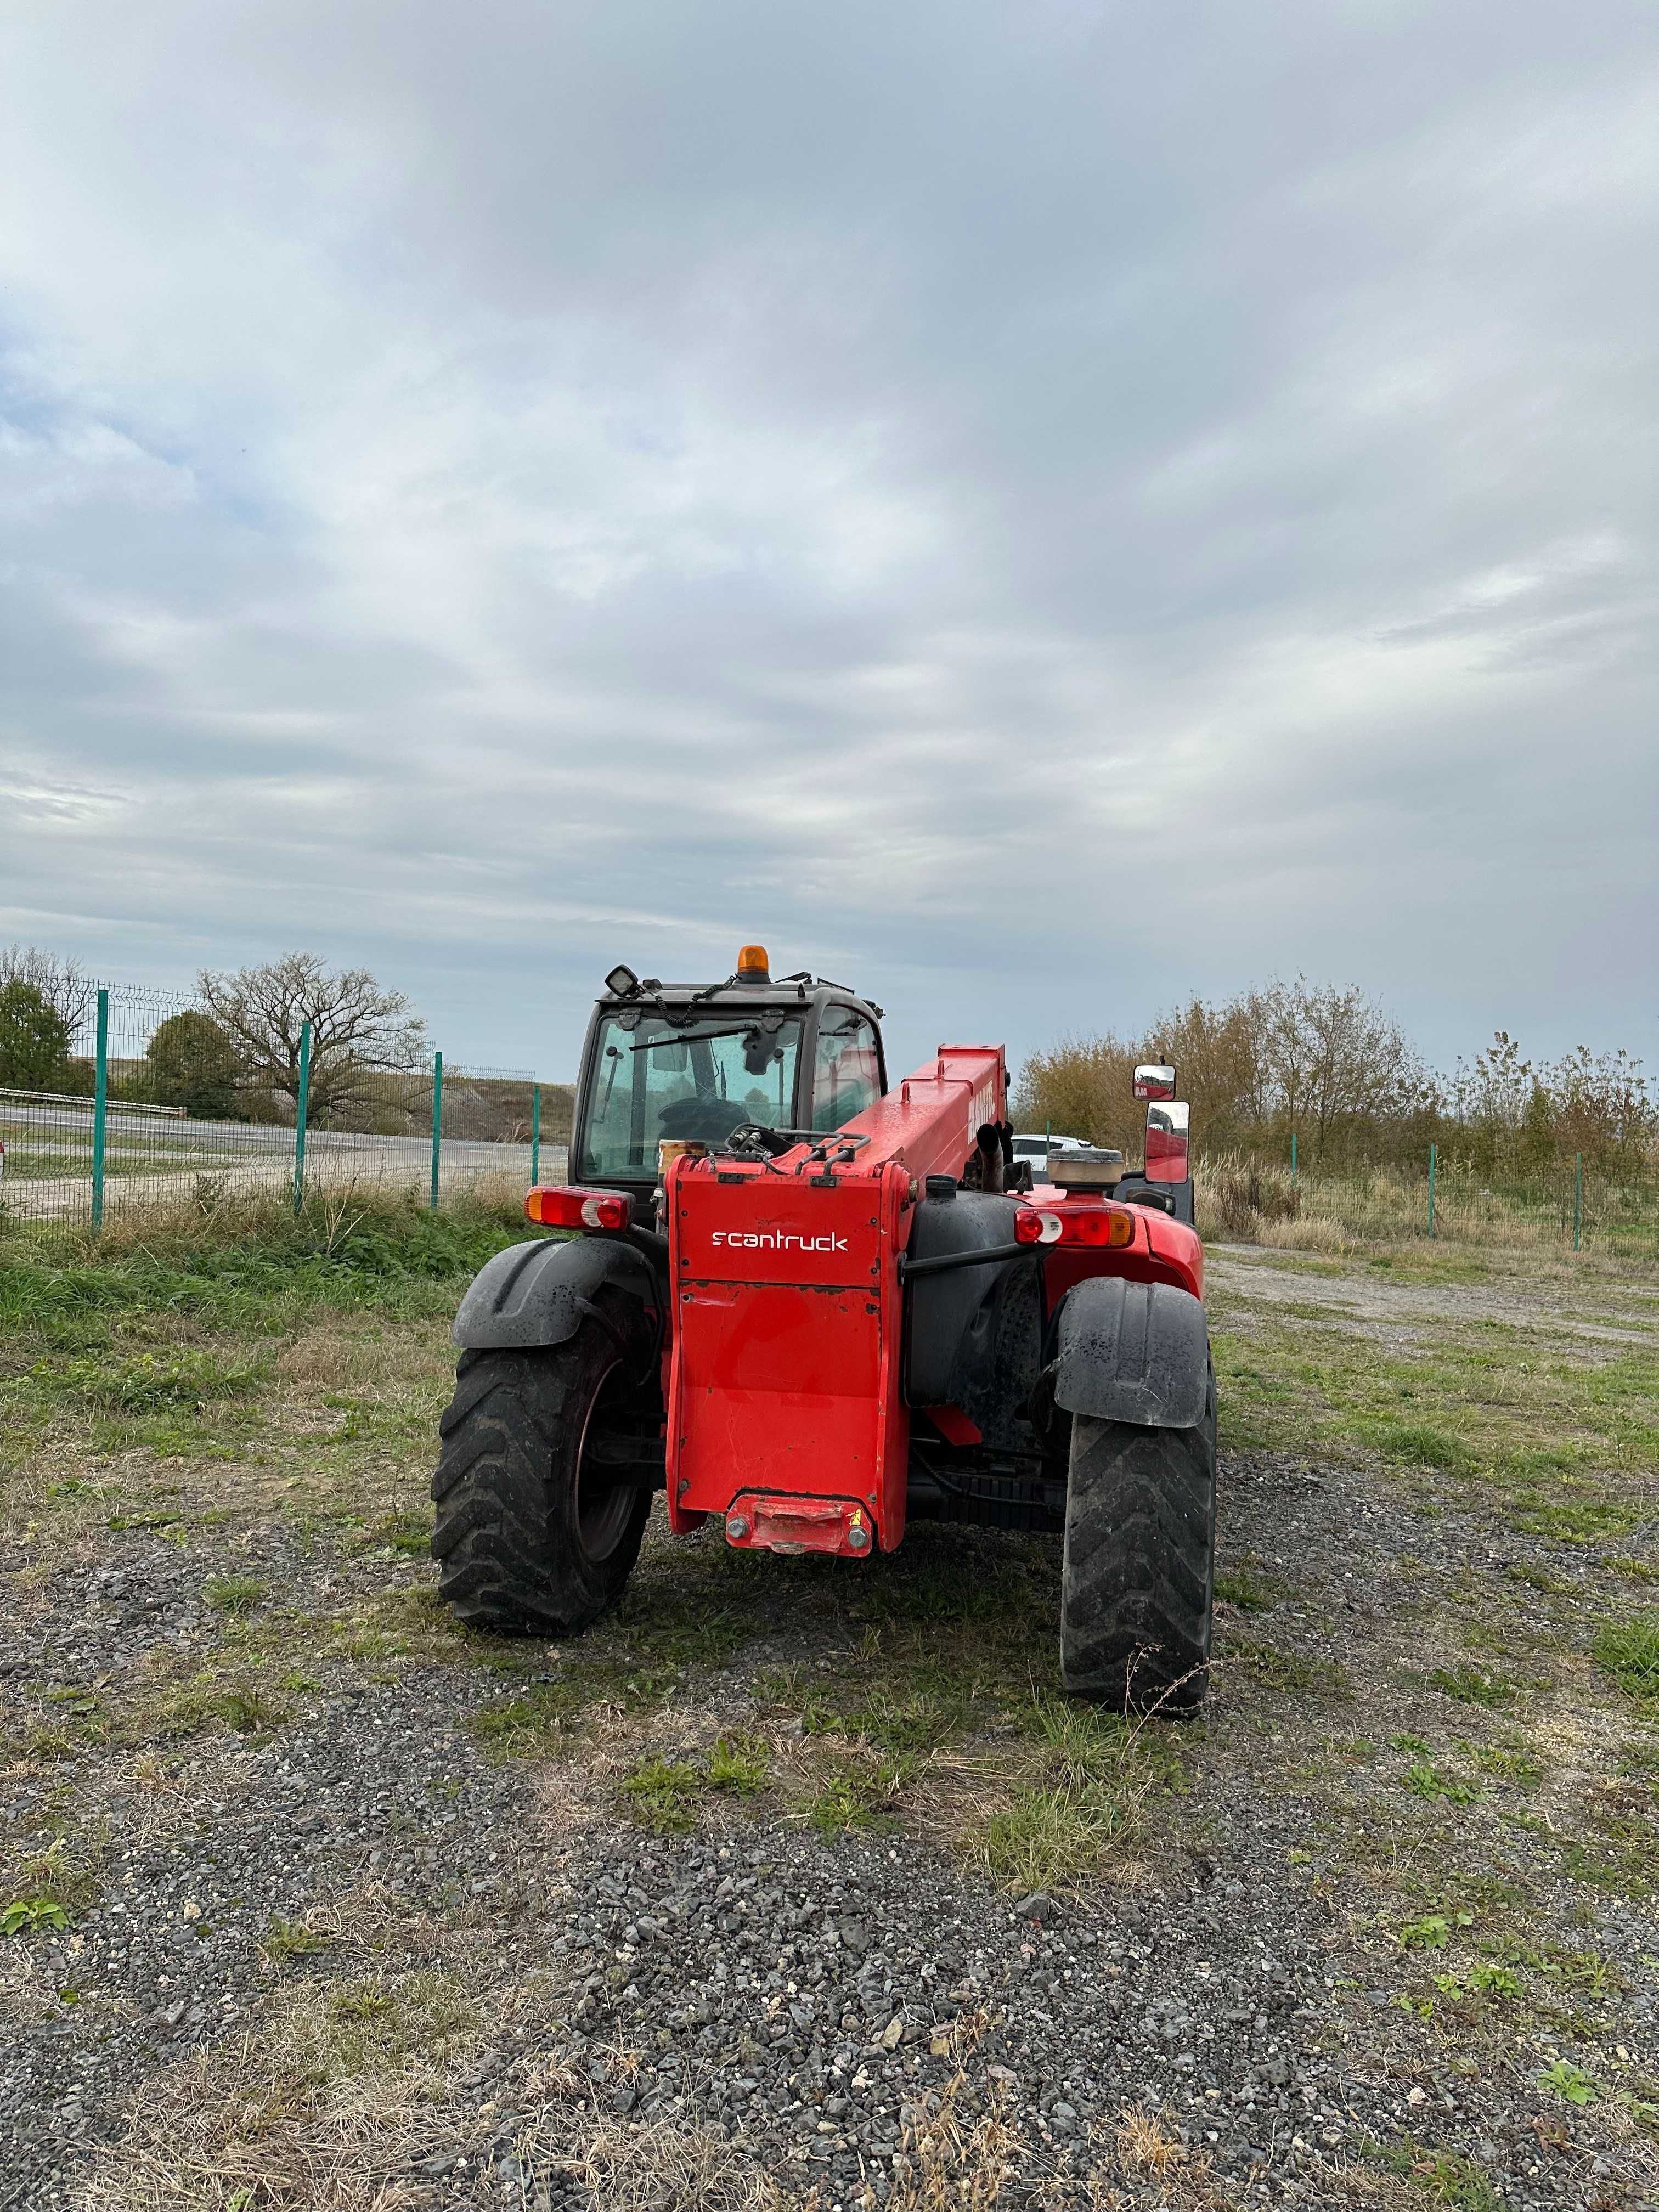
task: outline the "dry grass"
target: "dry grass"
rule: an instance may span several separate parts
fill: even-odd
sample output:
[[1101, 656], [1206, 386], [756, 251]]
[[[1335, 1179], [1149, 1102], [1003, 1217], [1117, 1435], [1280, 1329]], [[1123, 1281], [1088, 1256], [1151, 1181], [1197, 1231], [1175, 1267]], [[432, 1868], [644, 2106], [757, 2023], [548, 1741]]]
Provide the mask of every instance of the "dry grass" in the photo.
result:
[[1000, 2095], [994, 2094], [982, 2109], [971, 2113], [964, 2109], [971, 2091], [967, 2075], [960, 2070], [940, 2088], [928, 2093], [904, 2131], [893, 2166], [894, 2182], [888, 2212], [988, 2212], [1000, 2201], [1006, 2185], [1013, 2177], [1020, 2144]]
[[1130, 2175], [1145, 2175], [1161, 2181], [1186, 2160], [1187, 2153], [1178, 2139], [1168, 2132], [1158, 2115], [1133, 2107], [1124, 2109], [1115, 2132], [1115, 2151], [1121, 2165]]
[[422, 2149], [422, 2107], [442, 2088], [442, 2076], [432, 2067], [410, 2062], [316, 2086], [273, 2063], [276, 2055], [264, 2035], [229, 2050], [202, 2051], [168, 2076], [148, 2082], [127, 2134], [101, 2155], [81, 2199], [83, 2212], [388, 2212], [410, 2202], [410, 2191], [401, 2176]]
[[[757, 2169], [737, 2163], [729, 2143], [715, 2132], [666, 2120], [648, 2124], [586, 2123], [585, 2147], [557, 2161], [592, 2194], [599, 2212], [784, 2212], [789, 2200]], [[536, 2150], [534, 2137], [529, 2137], [520, 2154]]]

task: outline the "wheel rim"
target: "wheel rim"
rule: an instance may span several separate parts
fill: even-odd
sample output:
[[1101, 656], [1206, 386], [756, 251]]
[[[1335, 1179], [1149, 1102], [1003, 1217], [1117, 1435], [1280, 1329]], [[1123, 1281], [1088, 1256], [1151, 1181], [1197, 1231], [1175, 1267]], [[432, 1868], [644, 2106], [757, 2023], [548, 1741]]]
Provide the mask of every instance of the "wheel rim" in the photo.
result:
[[601, 1564], [612, 1554], [624, 1538], [636, 1503], [637, 1492], [634, 1487], [617, 1485], [607, 1479], [590, 1480], [586, 1462], [590, 1433], [608, 1389], [623, 1370], [619, 1358], [605, 1368], [588, 1401], [577, 1451], [576, 1515], [578, 1537], [585, 1555], [594, 1564]]

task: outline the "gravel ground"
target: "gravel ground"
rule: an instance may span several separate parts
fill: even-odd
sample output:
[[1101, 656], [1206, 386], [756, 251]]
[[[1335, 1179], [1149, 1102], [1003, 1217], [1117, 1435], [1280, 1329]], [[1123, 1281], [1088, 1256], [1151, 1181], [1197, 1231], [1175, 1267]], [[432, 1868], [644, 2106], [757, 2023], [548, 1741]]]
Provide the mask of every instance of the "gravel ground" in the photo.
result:
[[[1040, 2206], [1327, 2204], [1633, 2208], [1658, 2203], [1653, 1740], [1584, 1654], [1607, 1601], [1594, 1554], [1518, 1533], [1476, 1497], [1436, 1513], [1377, 1468], [1234, 1449], [1224, 1457], [1218, 1662], [1206, 1721], [1158, 1737], [1095, 1872], [1037, 1893], [991, 1875], [975, 1842], [1008, 1807], [1012, 1740], [1000, 1708], [890, 1776], [880, 1806], [825, 1822], [826, 1761], [870, 1754], [812, 1705], [884, 1662], [845, 1601], [848, 1571], [781, 1559], [734, 1579], [709, 1539], [651, 1540], [638, 1615], [687, 1584], [724, 1637], [646, 1679], [660, 1650], [629, 1613], [571, 1651], [465, 1642], [436, 1613], [427, 1562], [359, 1524], [320, 1528], [285, 1511], [279, 1486], [225, 1507], [234, 1471], [170, 1462], [177, 1518], [83, 1513], [46, 1546], [27, 1528], [10, 1542], [0, 1665], [14, 1711], [0, 1790], [16, 1893], [58, 1896], [64, 1908], [0, 1950], [0, 2207], [560, 2206]], [[1052, 1590], [1056, 1546], [922, 1528], [896, 1558], [854, 1571], [924, 1595], [945, 1574]], [[717, 1738], [756, 1746], [744, 1790], [709, 1787], [651, 1828], [629, 1783], [645, 1758], [706, 1764]], [[1521, 1680], [1500, 1706], [1450, 1698], [1432, 1679], [1470, 1657]], [[288, 1428], [303, 1439], [319, 1389], [288, 1384]], [[893, 1653], [915, 1668], [927, 1607]], [[1654, 1560], [1650, 1519], [1631, 1549]]]

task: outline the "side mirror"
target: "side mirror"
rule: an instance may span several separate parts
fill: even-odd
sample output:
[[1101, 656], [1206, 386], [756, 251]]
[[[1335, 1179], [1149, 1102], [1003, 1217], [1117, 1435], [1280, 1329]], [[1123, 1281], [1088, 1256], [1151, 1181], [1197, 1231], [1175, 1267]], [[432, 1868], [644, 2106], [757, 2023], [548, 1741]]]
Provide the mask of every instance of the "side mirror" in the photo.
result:
[[1136, 1066], [1133, 1074], [1133, 1097], [1139, 1101], [1174, 1099], [1178, 1070], [1170, 1065], [1144, 1064]]
[[626, 964], [618, 964], [609, 972], [605, 979], [605, 987], [607, 992], [617, 997], [628, 997], [639, 988], [639, 978]]
[[1180, 1183], [1189, 1180], [1189, 1106], [1187, 1102], [1171, 1101], [1149, 1105], [1146, 1136], [1145, 1174], [1149, 1182]]

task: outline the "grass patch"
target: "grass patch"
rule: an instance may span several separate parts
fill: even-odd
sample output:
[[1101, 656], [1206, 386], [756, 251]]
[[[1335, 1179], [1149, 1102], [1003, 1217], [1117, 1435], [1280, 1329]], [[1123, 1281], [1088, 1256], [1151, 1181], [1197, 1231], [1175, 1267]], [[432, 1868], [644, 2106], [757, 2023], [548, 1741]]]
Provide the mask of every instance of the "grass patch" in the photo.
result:
[[835, 1767], [804, 1810], [811, 1825], [826, 1838], [847, 1831], [896, 1826], [894, 1808], [902, 1784], [900, 1770], [890, 1761], [875, 1761], [843, 1763]]
[[709, 1786], [714, 1791], [749, 1799], [765, 1790], [770, 1778], [771, 1748], [763, 1737], [746, 1734], [720, 1737], [708, 1755], [707, 1771]]
[[771, 1747], [758, 1736], [744, 1734], [718, 1738], [702, 1762], [652, 1757], [641, 1761], [620, 1784], [637, 1823], [659, 1835], [688, 1832], [696, 1826], [701, 1801], [709, 1793], [750, 1799], [766, 1790], [770, 1779]]
[[1408, 2134], [1387, 2145], [1370, 2142], [1362, 2148], [1367, 2160], [1389, 2173], [1411, 2182], [1427, 2203], [1457, 2209], [1455, 2212], [1500, 2212], [1502, 2201], [1478, 2164], [1456, 2154], [1422, 2143]]
[[276, 2065], [308, 2087], [346, 2079], [371, 2082], [399, 2073], [412, 2059], [437, 2057], [459, 2041], [475, 2036], [483, 2025], [478, 2007], [453, 1978], [439, 1972], [422, 1971], [399, 1975], [320, 1983], [307, 1990], [267, 2035], [269, 2052]]
[[319, 1954], [333, 1948], [339, 1939], [332, 1932], [320, 1929], [301, 1922], [288, 1922], [273, 1920], [262, 1940], [261, 1948], [274, 1964], [283, 1965]]
[[265, 1595], [266, 1586], [259, 1578], [244, 1576], [210, 1577], [204, 1586], [204, 1597], [210, 1608], [220, 1613], [234, 1616], [245, 1616], [258, 1605]]
[[158, 1740], [180, 1740], [218, 1728], [250, 1738], [268, 1735], [291, 1718], [291, 1710], [261, 1684], [245, 1679], [228, 1678], [210, 1668], [185, 1681], [175, 1683], [133, 1709], [123, 1732], [131, 1740], [144, 1742]]
[[1072, 1887], [1091, 1878], [1144, 1835], [1153, 1794], [1182, 1786], [1185, 1774], [1177, 1751], [1164, 1730], [1050, 1696], [1032, 1698], [1022, 1717], [1027, 1748], [1010, 1802], [984, 1820], [969, 1839], [968, 1856], [972, 1863], [1005, 1887], [1028, 1892]]
[[1271, 1578], [1256, 1572], [1252, 1565], [1243, 1565], [1232, 1570], [1217, 1570], [1214, 1581], [1214, 1596], [1249, 1613], [1271, 1610], [1282, 1601], [1283, 1588]]
[[582, 1701], [568, 1682], [532, 1686], [522, 1694], [475, 1713], [470, 1720], [470, 1729], [486, 1753], [495, 1759], [562, 1756], [569, 1750]]
[[1490, 1709], [1499, 1708], [1512, 1700], [1516, 1692], [1516, 1686], [1508, 1679], [1473, 1665], [1464, 1665], [1451, 1669], [1435, 1669], [1428, 1678], [1431, 1686], [1458, 1702]]
[[620, 1785], [637, 1823], [656, 1835], [690, 1832], [696, 1825], [697, 1802], [708, 1784], [706, 1773], [688, 1762], [652, 1757], [640, 1763]]
[[1474, 1802], [1480, 1794], [1476, 1785], [1427, 1761], [1418, 1760], [1407, 1769], [1402, 1779], [1402, 1787], [1413, 1795], [1428, 1801], [1443, 1801], [1462, 1805]]
[[1231, 1436], [1304, 1454], [1376, 1455], [1398, 1468], [1495, 1484], [1510, 1498], [1517, 1526], [1564, 1540], [1588, 1541], [1638, 1526], [1643, 1512], [1618, 1492], [1620, 1477], [1659, 1472], [1659, 1353], [1643, 1346], [1593, 1363], [1576, 1346], [1492, 1322], [1476, 1325], [1413, 1316], [1412, 1356], [1389, 1356], [1352, 1331], [1284, 1317], [1270, 1306], [1251, 1304], [1248, 1332], [1229, 1330], [1224, 1317], [1212, 1335], [1224, 1417]]
[[1592, 1646], [1595, 1663], [1619, 1685], [1620, 1688], [1639, 1705], [1650, 1709], [1659, 1707], [1659, 1611], [1650, 1611], [1623, 1623], [1603, 1627]]
[[1229, 1647], [1222, 1663], [1234, 1667], [1266, 1688], [1287, 1694], [1338, 1698], [1352, 1695], [1352, 1681], [1345, 1667], [1338, 1661], [1316, 1658], [1264, 1642], [1242, 1641]]

